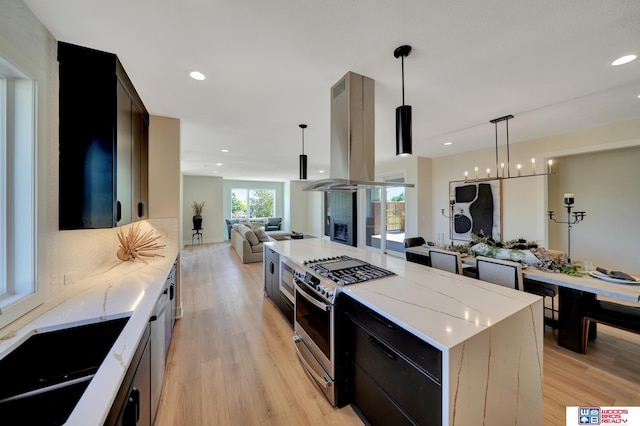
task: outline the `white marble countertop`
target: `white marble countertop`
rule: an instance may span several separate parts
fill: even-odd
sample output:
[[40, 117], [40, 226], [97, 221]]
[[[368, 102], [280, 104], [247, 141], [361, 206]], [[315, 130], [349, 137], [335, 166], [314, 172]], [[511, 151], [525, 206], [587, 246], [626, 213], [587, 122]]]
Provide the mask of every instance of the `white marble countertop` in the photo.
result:
[[164, 257], [149, 258], [146, 263], [139, 261], [120, 262], [116, 259], [101, 272], [77, 282], [66, 291], [47, 301], [42, 305], [0, 331], [0, 359], [35, 332], [58, 328], [70, 323], [86, 323], [117, 316], [130, 312], [131, 316], [125, 327], [68, 419], [66, 424], [79, 426], [102, 425], [106, 418], [142, 336], [164, 284], [178, 253], [176, 248], [166, 247], [162, 253]]
[[274, 250], [301, 265], [304, 260], [346, 255], [363, 260], [392, 271], [397, 275], [343, 287], [343, 291], [441, 350], [447, 350], [459, 344], [539, 300], [538, 296], [510, 289], [497, 285], [408, 262], [404, 259], [331, 242], [321, 238], [316, 239], [284, 241], [271, 243]]

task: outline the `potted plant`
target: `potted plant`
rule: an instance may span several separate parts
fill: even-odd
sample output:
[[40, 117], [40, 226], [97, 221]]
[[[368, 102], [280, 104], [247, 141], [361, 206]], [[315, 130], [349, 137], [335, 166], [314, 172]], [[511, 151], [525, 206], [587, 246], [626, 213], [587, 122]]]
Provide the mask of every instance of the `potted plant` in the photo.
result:
[[204, 201], [200, 202], [195, 201], [192, 203], [193, 215], [194, 213], [193, 220], [193, 228], [194, 230], [198, 230], [202, 229], [202, 217], [201, 213], [202, 213], [205, 202]]

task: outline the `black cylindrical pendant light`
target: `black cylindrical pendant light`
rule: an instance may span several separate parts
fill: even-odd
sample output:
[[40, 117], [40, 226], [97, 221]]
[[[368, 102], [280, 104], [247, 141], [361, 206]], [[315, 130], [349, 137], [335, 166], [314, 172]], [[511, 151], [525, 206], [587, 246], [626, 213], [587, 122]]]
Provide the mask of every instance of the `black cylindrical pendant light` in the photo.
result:
[[307, 126], [306, 124], [300, 124], [299, 126], [302, 130], [302, 153], [299, 157], [299, 176], [300, 180], [306, 180], [307, 178], [307, 155], [304, 154], [304, 129], [308, 127]]
[[411, 106], [404, 104], [405, 100], [404, 93], [404, 57], [408, 56], [412, 49], [410, 45], [404, 45], [395, 49], [394, 54], [394, 58], [402, 58], [402, 106], [396, 108], [396, 155], [401, 156], [412, 155], [412, 111]]

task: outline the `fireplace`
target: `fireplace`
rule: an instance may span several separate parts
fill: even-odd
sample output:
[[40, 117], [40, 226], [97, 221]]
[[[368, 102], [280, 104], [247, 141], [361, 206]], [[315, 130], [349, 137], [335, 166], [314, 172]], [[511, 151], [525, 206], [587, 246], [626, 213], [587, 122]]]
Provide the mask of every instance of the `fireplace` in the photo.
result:
[[334, 238], [333, 236], [334, 241], [336, 241], [346, 243], [349, 241], [348, 230], [348, 224], [344, 223], [335, 223], [334, 221], [334, 233], [333, 231]]
[[351, 246], [357, 246], [357, 232], [356, 193], [343, 193], [337, 192], [335, 193], [325, 193], [325, 200], [326, 210], [325, 214], [326, 224], [325, 234], [333, 241]]

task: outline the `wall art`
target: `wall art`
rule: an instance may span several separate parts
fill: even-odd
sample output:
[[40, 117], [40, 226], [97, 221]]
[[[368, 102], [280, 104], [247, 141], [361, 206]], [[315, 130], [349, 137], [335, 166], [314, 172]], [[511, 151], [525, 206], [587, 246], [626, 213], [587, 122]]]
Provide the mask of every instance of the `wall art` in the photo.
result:
[[471, 241], [471, 233], [478, 234], [482, 232], [487, 236], [497, 241], [501, 239], [501, 232], [502, 226], [501, 219], [502, 215], [501, 190], [502, 180], [468, 181], [453, 181], [449, 183], [449, 189], [450, 197], [455, 197], [454, 212], [453, 216], [450, 220], [450, 238], [454, 240]]

